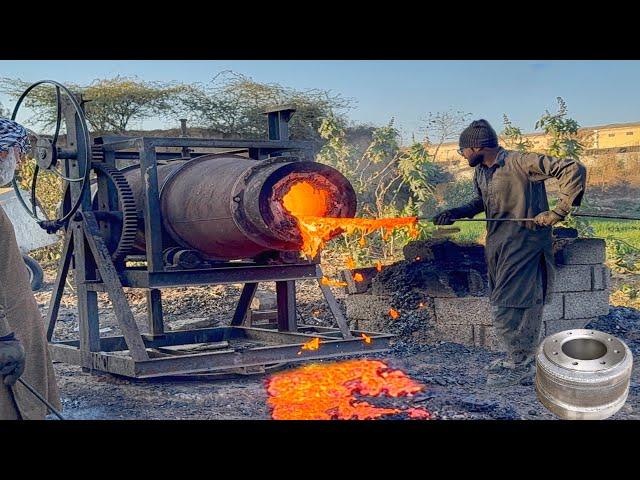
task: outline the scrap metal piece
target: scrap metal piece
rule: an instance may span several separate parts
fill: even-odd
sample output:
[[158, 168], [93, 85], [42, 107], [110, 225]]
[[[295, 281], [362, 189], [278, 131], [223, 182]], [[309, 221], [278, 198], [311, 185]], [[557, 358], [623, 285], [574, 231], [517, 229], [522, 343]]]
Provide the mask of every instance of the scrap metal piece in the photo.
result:
[[536, 356], [536, 375], [535, 386], [538, 399], [546, 408], [559, 417], [565, 419], [605, 419], [616, 413], [624, 404], [628, 396], [633, 362], [631, 350], [620, 339], [603, 332], [586, 329], [574, 329], [559, 332], [548, 337], [541, 343]]

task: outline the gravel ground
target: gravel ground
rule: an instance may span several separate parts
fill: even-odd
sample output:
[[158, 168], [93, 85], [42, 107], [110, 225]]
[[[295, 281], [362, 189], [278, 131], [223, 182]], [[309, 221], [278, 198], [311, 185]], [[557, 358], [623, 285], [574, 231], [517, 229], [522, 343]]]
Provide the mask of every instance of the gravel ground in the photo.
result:
[[[239, 376], [214, 380], [187, 380], [183, 379], [129, 380], [105, 374], [83, 373], [79, 367], [56, 363], [55, 367], [62, 396], [63, 414], [70, 419], [270, 419], [265, 386], [268, 375]], [[437, 419], [555, 419], [536, 399], [533, 385], [512, 387], [495, 392], [484, 387], [486, 376], [483, 367], [500, 355], [479, 347], [469, 347], [451, 343], [421, 346], [398, 340], [390, 352], [366, 357], [383, 360], [391, 367], [403, 370], [411, 378], [425, 385], [425, 390], [411, 398], [409, 406], [425, 408]], [[168, 325], [186, 318], [218, 318], [220, 326], [229, 322], [240, 289], [238, 285], [172, 289], [164, 292], [166, 320]], [[609, 314], [587, 327], [614, 334], [626, 343], [637, 358], [640, 353], [640, 310], [614, 306]], [[304, 281], [298, 287], [299, 313], [306, 324], [330, 325], [329, 313], [314, 282]], [[78, 338], [74, 296], [66, 294], [63, 300], [60, 318], [55, 331], [56, 339]], [[625, 405], [612, 419], [640, 419], [640, 378], [636, 361], [629, 397]], [[119, 331], [105, 295], [100, 295], [101, 327], [111, 329], [105, 335], [118, 335]], [[144, 298], [141, 292], [131, 290], [128, 294], [141, 330], [146, 332]], [[47, 272], [45, 287], [36, 296], [44, 313], [50, 296], [53, 279], [52, 272]], [[386, 398], [368, 399], [373, 404], [382, 405], [394, 401]], [[343, 297], [342, 289], [334, 289], [339, 302]]]

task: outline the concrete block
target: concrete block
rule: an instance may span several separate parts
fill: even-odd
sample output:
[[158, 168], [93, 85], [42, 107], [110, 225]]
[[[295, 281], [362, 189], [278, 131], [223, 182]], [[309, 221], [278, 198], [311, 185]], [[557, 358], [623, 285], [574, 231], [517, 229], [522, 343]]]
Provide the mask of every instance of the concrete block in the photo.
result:
[[609, 268], [603, 265], [593, 265], [592, 282], [592, 290], [607, 290], [610, 288], [610, 284], [611, 272]]
[[474, 325], [473, 332], [474, 330], [474, 344], [494, 351], [505, 351], [505, 347], [503, 339], [496, 333], [495, 327], [483, 325]]
[[346, 308], [346, 314], [347, 318], [362, 319], [366, 320], [380, 318], [386, 318], [391, 307], [391, 296], [359, 294], [345, 296], [344, 300]]
[[575, 265], [602, 264], [605, 260], [605, 243], [604, 239], [596, 238], [577, 238], [575, 239], [565, 239], [557, 240], [554, 244], [555, 259], [557, 264], [564, 265]]
[[604, 269], [603, 274], [603, 278], [604, 288], [606, 291], [610, 291], [611, 287], [611, 269], [605, 266]]
[[487, 297], [461, 297], [459, 298], [434, 298], [434, 303], [436, 323], [444, 325], [453, 324], [467, 324], [492, 325], [492, 308]]
[[457, 343], [470, 346], [474, 344], [473, 329], [473, 325], [469, 324], [448, 324], [444, 325], [440, 324], [436, 324], [434, 330], [433, 329], [434, 340], [448, 342]]
[[553, 334], [557, 333], [561, 331], [575, 329], [583, 328], [591, 321], [596, 318], [585, 318], [583, 319], [559, 320], [545, 321], [543, 333], [545, 338]]
[[208, 328], [219, 326], [220, 322], [218, 319], [212, 318], [204, 318], [200, 317], [198, 318], [194, 318], [174, 320], [168, 324], [170, 331], [182, 330], [186, 330]]
[[[347, 269], [341, 271], [341, 280], [347, 283], [345, 289], [347, 294], [357, 294], [366, 292], [371, 285], [373, 278], [379, 273], [375, 267], [367, 267], [365, 268], [359, 268], [351, 270]], [[362, 274], [363, 280], [359, 282], [356, 282], [353, 277], [357, 273]]]
[[588, 292], [570, 292], [564, 294], [565, 300], [565, 306], [564, 319], [577, 319], [594, 317], [602, 315], [607, 315], [609, 312], [609, 294], [607, 290], [599, 290]]
[[254, 310], [270, 310], [277, 309], [277, 298], [275, 292], [265, 291], [257, 291], [251, 303], [250, 308]]
[[592, 271], [593, 267], [590, 265], [557, 265], [555, 277], [551, 290], [553, 292], [571, 292], [588, 291], [592, 289]]
[[564, 316], [564, 302], [562, 293], [554, 293], [551, 297], [550, 302], [543, 307], [542, 319], [547, 320], [562, 319]]

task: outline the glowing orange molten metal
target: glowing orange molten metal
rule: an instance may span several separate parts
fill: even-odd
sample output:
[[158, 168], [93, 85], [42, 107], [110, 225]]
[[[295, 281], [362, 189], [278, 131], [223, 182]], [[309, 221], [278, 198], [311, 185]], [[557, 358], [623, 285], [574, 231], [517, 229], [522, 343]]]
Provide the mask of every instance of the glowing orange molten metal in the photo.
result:
[[383, 237], [388, 238], [394, 228], [407, 228], [411, 236], [417, 237], [417, 217], [384, 218], [380, 219], [356, 218], [343, 218], [327, 217], [329, 196], [327, 192], [317, 188], [309, 182], [301, 181], [292, 185], [288, 192], [284, 195], [282, 203], [289, 213], [296, 218], [303, 242], [301, 250], [305, 255], [314, 257], [327, 242], [337, 235], [344, 232], [348, 234], [359, 232], [361, 236], [359, 243], [361, 247], [366, 245], [365, 235], [381, 230]]
[[356, 264], [353, 258], [352, 259], [351, 257], [346, 260], [346, 267], [351, 270], [356, 268]]
[[321, 278], [321, 282], [323, 285], [339, 287], [342, 286], [347, 286], [347, 283], [328, 278], [328, 277], [324, 276]]
[[382, 263], [378, 260], [376, 263], [376, 269], [379, 273], [382, 269]]
[[371, 337], [366, 335], [367, 334], [362, 333], [361, 336], [364, 342], [371, 345], [372, 341]]
[[268, 401], [273, 419], [292, 420], [373, 419], [386, 415], [405, 413], [410, 418], [429, 419], [430, 415], [428, 411], [418, 408], [401, 409], [377, 407], [355, 396], [364, 396], [377, 397], [382, 396], [397, 397], [410, 396], [423, 390], [423, 386], [415, 382], [399, 370], [392, 370], [382, 361], [360, 360], [350, 360], [332, 364], [314, 364], [273, 376], [267, 381]]
[[389, 314], [394, 320], [398, 318], [399, 318], [400, 315], [398, 311], [392, 308], [389, 310]]
[[319, 348], [320, 343], [320, 339], [317, 337], [302, 345], [302, 350], [318, 350]]
[[360, 273], [355, 273], [353, 276], [354, 281], [359, 282], [365, 281], [364, 280], [364, 278], [362, 274]]

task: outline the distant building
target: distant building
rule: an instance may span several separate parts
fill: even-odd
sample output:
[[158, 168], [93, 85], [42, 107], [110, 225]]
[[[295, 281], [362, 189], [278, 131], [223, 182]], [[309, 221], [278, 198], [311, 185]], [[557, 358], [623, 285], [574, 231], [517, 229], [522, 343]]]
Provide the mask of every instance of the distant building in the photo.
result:
[[[587, 127], [579, 129], [578, 135], [587, 150], [592, 154], [598, 154], [598, 150], [636, 148], [640, 149], [640, 122], [634, 123], [626, 123]], [[441, 145], [436, 151], [436, 147], [431, 147], [429, 150], [431, 154], [436, 154], [436, 162], [458, 162], [461, 158], [457, 152], [458, 146], [458, 142], [449, 142]], [[531, 133], [523, 135], [523, 140], [529, 140], [532, 144], [531, 151], [543, 151], [547, 149], [550, 142], [550, 136], [542, 133]], [[506, 146], [504, 139], [500, 136], [500, 145]]]

